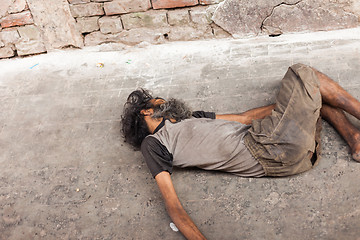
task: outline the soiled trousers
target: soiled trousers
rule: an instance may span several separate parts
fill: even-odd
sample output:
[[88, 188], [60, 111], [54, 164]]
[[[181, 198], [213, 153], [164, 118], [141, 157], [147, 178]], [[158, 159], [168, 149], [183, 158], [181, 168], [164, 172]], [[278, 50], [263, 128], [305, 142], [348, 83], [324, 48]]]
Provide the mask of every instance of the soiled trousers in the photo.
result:
[[309, 170], [318, 163], [320, 151], [320, 135], [321, 127], [320, 110], [322, 105], [319, 87], [319, 81], [314, 71], [311, 67], [301, 64], [297, 64], [290, 67], [282, 80], [280, 89], [276, 99], [276, 103], [275, 108], [270, 115], [262, 119], [253, 121], [249, 130], [244, 139], [245, 144], [255, 159], [259, 161], [263, 168], [266, 176], [287, 176], [297, 174]]

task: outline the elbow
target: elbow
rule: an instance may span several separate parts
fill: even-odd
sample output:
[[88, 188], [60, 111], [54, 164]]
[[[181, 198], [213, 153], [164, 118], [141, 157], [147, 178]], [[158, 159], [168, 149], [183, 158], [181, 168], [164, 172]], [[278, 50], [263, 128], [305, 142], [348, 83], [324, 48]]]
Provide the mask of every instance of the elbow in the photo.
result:
[[243, 116], [243, 123], [246, 125], [250, 125], [251, 124], [253, 119], [250, 117], [246, 115], [247, 116]]

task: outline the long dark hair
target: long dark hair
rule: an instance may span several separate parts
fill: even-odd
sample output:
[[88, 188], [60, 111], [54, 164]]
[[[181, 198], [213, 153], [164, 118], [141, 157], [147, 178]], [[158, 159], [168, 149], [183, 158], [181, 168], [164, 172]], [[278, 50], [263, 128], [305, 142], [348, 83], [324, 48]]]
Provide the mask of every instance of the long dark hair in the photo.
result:
[[148, 103], [153, 97], [151, 95], [148, 90], [140, 89], [139, 90], [133, 91], [128, 97], [127, 101], [124, 105], [123, 113], [121, 119], [122, 128], [122, 132], [124, 136], [126, 142], [137, 148], [139, 148], [142, 142], [146, 136], [150, 134], [143, 116], [140, 112], [143, 109], [147, 109], [151, 107]]

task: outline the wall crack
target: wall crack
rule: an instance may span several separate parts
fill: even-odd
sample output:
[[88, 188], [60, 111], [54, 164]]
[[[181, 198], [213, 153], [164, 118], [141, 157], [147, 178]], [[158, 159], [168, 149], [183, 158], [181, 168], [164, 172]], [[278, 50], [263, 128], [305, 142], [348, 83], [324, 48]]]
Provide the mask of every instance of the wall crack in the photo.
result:
[[276, 8], [277, 8], [284, 5], [290, 6], [294, 6], [298, 4], [304, 0], [300, 0], [294, 3], [291, 3], [283, 2], [274, 6], [271, 11], [269, 15], [265, 17], [261, 24], [260, 28], [262, 32], [265, 30], [267, 30], [271, 32], [269, 35], [270, 36], [278, 36], [282, 34], [281, 29], [274, 29], [276, 28], [269, 29], [265, 26], [264, 25], [266, 20], [270, 18], [273, 14]]

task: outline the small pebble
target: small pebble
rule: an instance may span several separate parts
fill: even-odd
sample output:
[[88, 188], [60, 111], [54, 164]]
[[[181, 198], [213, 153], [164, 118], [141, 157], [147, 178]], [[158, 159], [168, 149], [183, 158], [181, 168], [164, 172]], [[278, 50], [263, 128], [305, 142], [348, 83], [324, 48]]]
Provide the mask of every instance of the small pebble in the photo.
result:
[[173, 231], [178, 232], [179, 231], [175, 224], [172, 222], [170, 223], [170, 227]]

